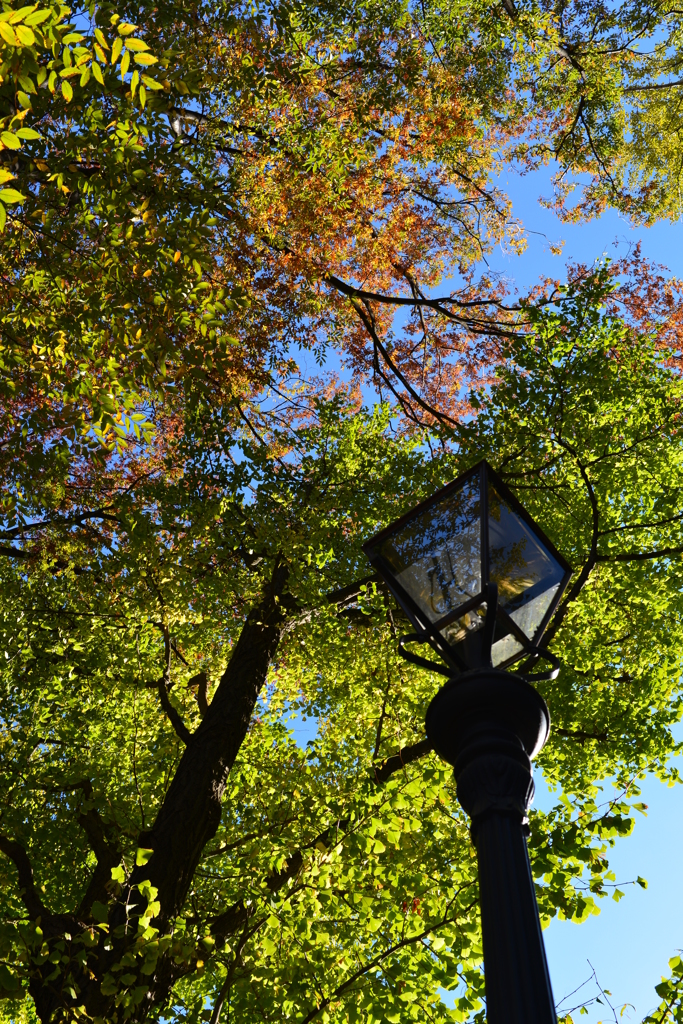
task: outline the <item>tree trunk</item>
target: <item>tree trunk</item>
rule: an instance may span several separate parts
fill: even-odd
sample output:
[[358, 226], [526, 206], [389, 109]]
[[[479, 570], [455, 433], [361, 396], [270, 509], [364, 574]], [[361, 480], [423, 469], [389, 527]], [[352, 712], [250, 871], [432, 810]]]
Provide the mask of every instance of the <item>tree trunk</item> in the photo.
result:
[[271, 587], [261, 603], [249, 613], [241, 634], [212, 701], [200, 725], [188, 742], [171, 784], [152, 828], [140, 837], [140, 843], [154, 851], [148, 863], [133, 870], [131, 886], [146, 879], [158, 890], [157, 898], [161, 904], [160, 921], [164, 922], [180, 912], [205, 845], [215, 834], [220, 821], [222, 798], [228, 774], [236, 758], [247, 732], [258, 696], [266, 680], [269, 666], [277, 650], [285, 617], [280, 600], [288, 575], [287, 568], [276, 569]]
[[[213, 699], [195, 733], [191, 735], [152, 828], [139, 836], [139, 844], [154, 851], [148, 863], [134, 869], [125, 892], [110, 914], [109, 933], [114, 949], [105, 953], [101, 940], [97, 954], [87, 962], [92, 975], [81, 974], [76, 980], [79, 991], [75, 1000], [65, 995], [60, 979], [46, 984], [47, 965], [29, 986], [42, 1024], [48, 1024], [59, 1014], [68, 1016], [72, 1006], [84, 1005], [89, 1016], [117, 1019], [113, 996], [104, 996], [101, 991], [103, 976], [118, 962], [137, 932], [135, 927], [126, 929], [126, 938], [115, 930], [126, 922], [127, 895], [134, 886], [147, 879], [156, 888], [161, 910], [153, 924], [163, 932], [167, 923], [181, 911], [204, 848], [217, 831], [221, 816], [221, 805], [227, 777], [247, 733], [255, 704], [279, 644], [286, 618], [284, 606], [293, 603], [283, 593], [289, 575], [286, 566], [278, 566], [261, 602], [250, 612]], [[137, 1008], [133, 1019], [141, 1020], [154, 1008], [164, 1004], [180, 972], [168, 955], [160, 957], [153, 977], [141, 976], [138, 983], [148, 985], [148, 995]], [[139, 896], [131, 895], [130, 904], [139, 903]]]

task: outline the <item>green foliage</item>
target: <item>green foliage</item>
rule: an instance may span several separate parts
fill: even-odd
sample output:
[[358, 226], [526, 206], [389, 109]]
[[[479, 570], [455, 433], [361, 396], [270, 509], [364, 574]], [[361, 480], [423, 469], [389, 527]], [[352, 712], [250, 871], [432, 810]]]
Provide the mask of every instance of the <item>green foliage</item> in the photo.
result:
[[[0, 866], [3, 984], [9, 997], [29, 989], [38, 1000], [58, 982], [67, 1011], [116, 1020], [138, 1019], [150, 997], [165, 1017], [200, 1020], [225, 1003], [233, 1020], [370, 1021], [481, 1019], [483, 990], [474, 851], [449, 771], [432, 755], [412, 761], [378, 785], [378, 767], [422, 738], [425, 709], [439, 681], [397, 657], [398, 612], [374, 584], [364, 584], [347, 604], [333, 592], [367, 575], [361, 541], [479, 457], [487, 455], [574, 565], [573, 581], [551, 642], [564, 665], [558, 681], [542, 685], [553, 719], [553, 734], [538, 763], [560, 796], [553, 811], [533, 814], [530, 849], [542, 916], [584, 921], [610, 892], [619, 900], [606, 854], [633, 826], [640, 777], [648, 770], [674, 781], [672, 725], [680, 718], [680, 418], [681, 384], [656, 344], [605, 307], [613, 279], [603, 267], [535, 316], [534, 344], [510, 343], [497, 385], [479, 394], [479, 417], [429, 457], [428, 437], [394, 435], [390, 408], [363, 413], [343, 395], [311, 405], [290, 423], [274, 420], [260, 441], [221, 408], [196, 410], [166, 434], [166, 454], [147, 468], [121, 461], [80, 496], [91, 517], [54, 518], [34, 499], [26, 560], [2, 562], [2, 834], [26, 848], [42, 912], [37, 923], [17, 882], [18, 853], [5, 842]], [[283, 564], [290, 574], [281, 600], [287, 622], [225, 789], [222, 817], [194, 872], [180, 913], [168, 921], [161, 910], [165, 896], [144, 875], [155, 864], [151, 830], [184, 754], [178, 719], [197, 730], [226, 681], [241, 633]], [[287, 725], [293, 714], [317, 722], [317, 737], [301, 750]], [[604, 782], [617, 785], [617, 795], [604, 803], [599, 793]], [[455, 1008], [443, 1004], [441, 989], [455, 992]]]
[[[7, 1021], [123, 1021], [155, 1016], [216, 1023], [224, 1006], [233, 1021], [365, 1022], [484, 1019], [475, 858], [450, 775], [431, 753], [413, 757], [437, 680], [398, 659], [400, 616], [385, 592], [368, 580], [362, 541], [485, 454], [575, 567], [570, 589], [547, 639], [564, 665], [558, 681], [542, 685], [555, 724], [538, 764], [559, 796], [555, 809], [533, 815], [530, 849], [542, 917], [584, 921], [615, 888], [607, 852], [633, 829], [640, 778], [649, 771], [674, 784], [672, 727], [681, 716], [681, 381], [664, 332], [618, 310], [608, 268], [578, 277], [556, 300], [503, 310], [495, 287], [472, 285], [475, 262], [498, 239], [521, 248], [524, 237], [491, 180], [504, 159], [529, 167], [553, 157], [563, 174], [592, 173], [581, 213], [610, 202], [645, 220], [671, 211], [678, 143], [652, 81], [678, 68], [678, 14], [672, 7], [573, 5], [562, 16], [545, 3], [347, 3], [93, 5], [75, 17], [63, 6], [4, 7], [0, 17], [0, 229], [0, 461], [3, 477], [0, 553], [0, 1006]], [[322, 360], [334, 344], [362, 380], [419, 382], [431, 404], [462, 412], [462, 380], [488, 375], [457, 427], [417, 395], [425, 419], [383, 404], [370, 412], [334, 381], [297, 379], [296, 345]], [[157, 824], [186, 779], [185, 806], [205, 802], [212, 820], [175, 878], [158, 880]], [[415, 304], [405, 335], [393, 334], [387, 308], [407, 290], [413, 303], [457, 264], [465, 287], [438, 308]], [[496, 346], [478, 354], [470, 343], [491, 321], [470, 321], [470, 299], [493, 303]], [[665, 33], [665, 52], [642, 58], [622, 43], [636, 33]], [[301, 751], [286, 724], [292, 714], [316, 721], [317, 737]], [[678, 964], [673, 962], [662, 1013], [677, 1013]], [[219, 732], [227, 739], [205, 778], [201, 760]], [[231, 718], [217, 719], [219, 701], [239, 698]]]

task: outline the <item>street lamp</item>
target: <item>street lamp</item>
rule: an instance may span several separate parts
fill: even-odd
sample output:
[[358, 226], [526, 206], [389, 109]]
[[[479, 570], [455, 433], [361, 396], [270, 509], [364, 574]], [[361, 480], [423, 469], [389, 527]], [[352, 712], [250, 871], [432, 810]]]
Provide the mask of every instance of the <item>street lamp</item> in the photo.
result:
[[[552, 667], [530, 678], [556, 678], [560, 663], [539, 644], [571, 575], [570, 566], [484, 460], [365, 543], [365, 552], [416, 630], [399, 641], [399, 649], [406, 659], [450, 677], [428, 707], [425, 730], [437, 753], [454, 767], [459, 801], [472, 820], [472, 836], [477, 847], [488, 1024], [556, 1024], [556, 1016], [527, 850], [528, 810], [534, 795], [531, 761], [547, 740], [550, 724], [548, 707], [527, 678], [504, 670], [523, 660], [525, 668], [544, 658]], [[405, 645], [416, 642], [431, 645], [447, 667], [421, 656]]]

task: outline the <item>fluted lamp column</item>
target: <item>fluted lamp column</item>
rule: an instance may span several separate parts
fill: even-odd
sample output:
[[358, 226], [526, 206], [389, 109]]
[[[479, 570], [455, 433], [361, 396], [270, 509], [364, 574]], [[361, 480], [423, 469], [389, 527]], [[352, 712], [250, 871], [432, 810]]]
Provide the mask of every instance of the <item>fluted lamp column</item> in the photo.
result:
[[[560, 666], [553, 654], [539, 644], [571, 575], [570, 566], [485, 460], [369, 540], [363, 547], [375, 569], [383, 578], [416, 631], [399, 639], [399, 651], [408, 661], [450, 677], [431, 702], [426, 717], [426, 732], [437, 753], [454, 768], [459, 802], [471, 819], [471, 833], [477, 849], [488, 1024], [557, 1024], [526, 841], [529, 831], [527, 813], [534, 794], [531, 761], [547, 740], [550, 727], [548, 708], [530, 680], [556, 678]], [[504, 671], [517, 662], [532, 668], [543, 658], [553, 668], [527, 676]], [[407, 644], [427, 644], [440, 656], [441, 664], [416, 654]]]
[[544, 701], [522, 677], [484, 669], [467, 673], [442, 688], [431, 702], [426, 719], [427, 734], [438, 754], [454, 767], [458, 800], [472, 821], [472, 837], [477, 849], [488, 1024], [556, 1024], [555, 1009], [526, 843], [528, 833], [527, 814], [534, 792], [530, 760], [544, 744], [549, 732], [549, 715]]

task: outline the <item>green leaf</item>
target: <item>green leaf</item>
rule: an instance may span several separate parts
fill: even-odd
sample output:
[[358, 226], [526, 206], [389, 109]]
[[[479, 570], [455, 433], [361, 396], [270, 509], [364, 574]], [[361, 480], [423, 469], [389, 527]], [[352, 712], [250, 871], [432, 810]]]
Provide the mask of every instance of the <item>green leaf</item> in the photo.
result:
[[73, 90], [71, 85], [67, 80], [63, 80], [61, 84], [62, 89], [62, 93], [67, 103], [71, 101], [73, 97]]
[[7, 205], [12, 204], [19, 204], [25, 202], [25, 196], [17, 190], [12, 188], [0, 188], [0, 200]]
[[91, 910], [91, 914], [94, 920], [98, 922], [103, 923], [107, 921], [109, 910], [107, 906], [99, 901], [95, 901], [92, 906]]
[[138, 848], [136, 852], [136, 866], [142, 866], [148, 863], [148, 862], [153, 855], [154, 851], [148, 848]]

